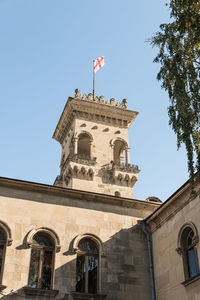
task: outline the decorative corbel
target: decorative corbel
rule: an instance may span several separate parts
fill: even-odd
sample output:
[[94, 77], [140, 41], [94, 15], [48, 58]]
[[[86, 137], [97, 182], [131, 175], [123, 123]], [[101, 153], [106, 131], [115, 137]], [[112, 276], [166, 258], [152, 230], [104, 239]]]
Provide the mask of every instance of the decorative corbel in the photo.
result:
[[176, 247], [176, 252], [180, 255], [184, 254], [183, 253], [183, 249], [179, 247], [177, 249]]

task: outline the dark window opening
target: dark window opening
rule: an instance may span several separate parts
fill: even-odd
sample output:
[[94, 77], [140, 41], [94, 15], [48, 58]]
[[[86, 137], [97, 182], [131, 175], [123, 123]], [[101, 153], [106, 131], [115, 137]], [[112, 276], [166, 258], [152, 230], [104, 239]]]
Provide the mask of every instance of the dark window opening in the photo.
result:
[[120, 197], [121, 195], [119, 191], [115, 191], [115, 196]]
[[2, 282], [3, 271], [5, 256], [6, 247], [7, 237], [5, 231], [1, 228], [0, 229], [0, 285]]
[[98, 276], [99, 254], [99, 250], [97, 245], [95, 242], [88, 238], [83, 238], [79, 243], [78, 247], [81, 252], [83, 252], [83, 254], [79, 255], [77, 255], [77, 273], [76, 271], [77, 276], [76, 291], [78, 292], [82, 292], [96, 294], [98, 290]]
[[85, 263], [85, 256], [81, 255], [78, 255], [77, 258], [77, 272], [76, 270], [77, 276], [76, 291], [79, 292], [84, 292], [85, 290], [85, 274], [86, 270]]
[[82, 156], [84, 159], [84, 157], [89, 159], [91, 155], [90, 146], [90, 140], [91, 140], [89, 135], [85, 133], [81, 134], [80, 134], [78, 138], [78, 150], [77, 148], [78, 155]]
[[42, 233], [37, 233], [34, 237], [32, 241], [31, 250], [31, 256], [30, 267], [29, 272], [28, 287], [35, 288], [40, 288], [45, 290], [49, 290], [52, 289], [53, 268], [54, 264], [55, 246], [54, 242], [53, 242], [52, 238], [45, 233], [41, 232]]
[[120, 140], [116, 140], [114, 143], [113, 155], [113, 159], [114, 163], [119, 164], [125, 164], [127, 163], [126, 154], [126, 146], [125, 142], [124, 142]]

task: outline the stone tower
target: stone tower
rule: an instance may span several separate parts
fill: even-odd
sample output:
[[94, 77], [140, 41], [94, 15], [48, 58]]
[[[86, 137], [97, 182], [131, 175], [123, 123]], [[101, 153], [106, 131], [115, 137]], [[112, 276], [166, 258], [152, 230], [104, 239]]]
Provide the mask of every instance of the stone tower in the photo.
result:
[[114, 98], [106, 101], [103, 96], [94, 98], [92, 94], [81, 96], [80, 90], [75, 89], [75, 97], [69, 97], [63, 111], [52, 138], [57, 140], [62, 146], [62, 151], [60, 167], [60, 174], [56, 179], [54, 184], [58, 186], [118, 196], [130, 198], [133, 198], [133, 187], [138, 177], [139, 170], [137, 166], [130, 164], [129, 157], [129, 146], [128, 129], [135, 119], [138, 113], [134, 111], [127, 110], [127, 100], [125, 99], [121, 103], [116, 103]]

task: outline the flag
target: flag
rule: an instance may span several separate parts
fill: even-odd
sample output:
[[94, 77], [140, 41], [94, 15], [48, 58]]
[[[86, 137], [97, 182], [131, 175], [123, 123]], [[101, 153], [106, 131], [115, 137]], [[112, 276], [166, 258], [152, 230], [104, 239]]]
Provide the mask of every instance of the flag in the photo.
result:
[[102, 56], [98, 58], [94, 61], [94, 71], [96, 74], [96, 70], [97, 71], [102, 67], [104, 66], [104, 56]]

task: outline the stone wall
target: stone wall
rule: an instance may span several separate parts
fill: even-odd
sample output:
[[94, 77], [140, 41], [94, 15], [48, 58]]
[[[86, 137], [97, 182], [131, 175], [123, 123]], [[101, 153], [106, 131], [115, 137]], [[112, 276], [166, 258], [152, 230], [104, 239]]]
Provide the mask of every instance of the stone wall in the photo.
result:
[[[147, 222], [150, 226], [152, 231], [153, 253], [155, 278], [157, 300], [175, 300], [179, 299], [186, 300], [200, 299], [200, 293], [199, 280], [193, 281], [187, 286], [184, 285], [185, 279], [183, 263], [183, 256], [177, 252], [179, 232], [184, 224], [192, 222], [196, 227], [198, 232], [200, 232], [200, 220], [199, 216], [200, 210], [200, 204], [199, 187], [196, 188], [197, 194], [196, 196], [191, 195], [191, 189], [188, 182], [185, 186], [167, 201], [167, 203], [163, 205], [158, 212], [153, 215]], [[200, 246], [197, 242], [197, 253], [200, 258]]]
[[[11, 245], [7, 246], [3, 278], [2, 284], [7, 286], [1, 297], [7, 299], [26, 299], [22, 288], [27, 285], [28, 281], [30, 258], [30, 248], [27, 247], [26, 241], [28, 233], [35, 228], [44, 227], [53, 230], [58, 236], [60, 240], [61, 250], [56, 253], [55, 266], [55, 278], [54, 289], [59, 290], [57, 299], [71, 299], [70, 292], [75, 290], [76, 270], [76, 255], [73, 250], [73, 241], [79, 235], [85, 233], [93, 234], [101, 239], [103, 252], [101, 260], [101, 264], [102, 288], [101, 293], [106, 294], [108, 300], [127, 299], [141, 299], [145, 300], [149, 299], [150, 289], [148, 259], [146, 240], [144, 235], [137, 223], [137, 221], [149, 215], [158, 205], [136, 200], [121, 199], [104, 195], [98, 195], [43, 185], [12, 181], [11, 183], [5, 180], [2, 185], [0, 179], [0, 221], [4, 222], [10, 227], [13, 241]], [[10, 290], [16, 290], [18, 294], [12, 294]]]
[[[128, 128], [118, 128], [112, 125], [105, 125], [95, 122], [84, 120], [76, 119], [71, 128], [69, 135], [63, 145], [62, 155], [66, 159], [69, 154], [69, 147], [70, 141], [73, 137], [85, 132], [90, 134], [92, 140], [91, 145], [91, 158], [96, 158], [96, 162], [92, 166], [88, 161], [88, 165], [84, 164], [84, 162], [76, 163], [78, 176], [71, 175], [70, 179], [66, 181], [66, 172], [70, 166], [72, 169], [74, 164], [70, 163], [61, 166], [61, 173], [63, 176], [64, 183], [60, 183], [64, 187], [69, 187], [75, 189], [85, 190], [100, 193], [114, 195], [117, 191], [123, 197], [133, 198], [133, 186], [138, 177], [138, 173], [134, 173], [134, 184], [128, 183], [124, 179], [120, 181], [115, 180], [115, 177], [110, 162], [114, 160], [113, 150], [114, 152], [112, 141], [119, 139], [123, 140], [129, 146], [128, 132]], [[93, 173], [92, 177], [89, 179], [87, 173], [88, 169], [92, 169]], [[86, 174], [80, 176], [80, 171], [83, 166], [86, 170]], [[123, 176], [128, 175], [133, 176], [132, 172], [122, 171]]]

